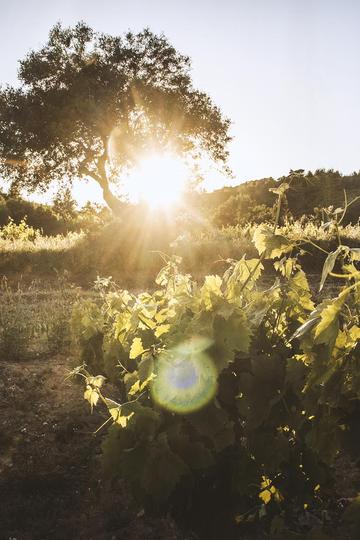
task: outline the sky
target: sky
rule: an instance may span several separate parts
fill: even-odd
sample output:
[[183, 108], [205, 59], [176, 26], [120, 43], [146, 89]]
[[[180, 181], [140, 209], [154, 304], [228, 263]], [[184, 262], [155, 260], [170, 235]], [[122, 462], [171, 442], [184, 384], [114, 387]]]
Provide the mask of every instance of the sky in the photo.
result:
[[192, 75], [195, 86], [207, 92], [232, 121], [231, 133], [234, 139], [230, 146], [230, 165], [236, 177], [231, 181], [217, 178], [208, 179], [207, 188], [219, 187], [221, 183], [236, 184], [246, 180], [272, 176], [276, 178], [288, 173], [290, 169], [335, 168], [346, 174], [360, 168], [360, 0], [85, 0], [0, 0], [0, 84], [17, 82], [17, 61], [33, 48], [37, 49], [46, 41], [49, 30], [58, 20], [69, 26], [82, 19], [96, 30], [116, 35], [128, 30], [138, 31], [147, 26], [155, 32], [164, 32], [177, 49], [192, 58]]

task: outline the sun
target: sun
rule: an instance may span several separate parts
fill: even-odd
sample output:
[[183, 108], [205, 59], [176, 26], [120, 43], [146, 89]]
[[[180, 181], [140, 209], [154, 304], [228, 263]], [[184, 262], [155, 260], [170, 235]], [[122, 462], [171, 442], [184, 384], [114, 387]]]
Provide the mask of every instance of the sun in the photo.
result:
[[172, 154], [158, 153], [152, 153], [143, 158], [129, 176], [127, 187], [130, 200], [137, 202], [144, 202], [152, 208], [166, 208], [175, 204], [179, 201], [188, 181], [189, 172], [184, 162], [178, 157]]

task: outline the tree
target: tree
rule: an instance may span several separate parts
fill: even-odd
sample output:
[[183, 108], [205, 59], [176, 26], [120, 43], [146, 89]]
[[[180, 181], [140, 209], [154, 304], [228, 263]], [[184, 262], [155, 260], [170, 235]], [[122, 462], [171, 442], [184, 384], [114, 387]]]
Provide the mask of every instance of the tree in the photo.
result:
[[74, 218], [76, 214], [77, 206], [76, 202], [72, 195], [70, 188], [66, 187], [59, 190], [53, 199], [52, 204], [52, 208], [55, 213], [66, 220], [70, 220]]
[[102, 188], [104, 200], [115, 213], [122, 204], [112, 193], [110, 186], [120, 180], [125, 170], [135, 165], [140, 155], [150, 148], [170, 148], [182, 155], [190, 154], [195, 157], [204, 152], [216, 161], [226, 164], [229, 122], [206, 94], [193, 88], [190, 73], [190, 59], [178, 52], [163, 35], [156, 35], [147, 29], [137, 34], [129, 33], [119, 38], [95, 32], [81, 21], [74, 28], [63, 28], [59, 23], [51, 30], [47, 44], [39, 50], [31, 52], [20, 63], [19, 75], [20, 87], [3, 87], [0, 92], [0, 174], [15, 185], [30, 189], [46, 189], [52, 181], [71, 183], [76, 178], [93, 178]]

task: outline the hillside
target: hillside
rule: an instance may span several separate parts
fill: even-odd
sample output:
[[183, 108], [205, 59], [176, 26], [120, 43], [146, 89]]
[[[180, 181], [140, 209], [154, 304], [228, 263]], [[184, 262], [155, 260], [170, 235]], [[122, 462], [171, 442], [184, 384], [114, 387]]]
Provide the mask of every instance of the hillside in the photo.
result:
[[[246, 182], [234, 187], [225, 187], [212, 192], [193, 195], [190, 199], [194, 207], [200, 209], [204, 215], [213, 216], [216, 225], [221, 226], [243, 224], [249, 221], [260, 222], [270, 218], [275, 199], [273, 194], [269, 190], [284, 181], [290, 183], [290, 188], [287, 193], [287, 200], [284, 209], [286, 214], [297, 220], [303, 215], [307, 216], [314, 215], [320, 218], [322, 213], [317, 216], [316, 208], [320, 209], [332, 205], [336, 207], [342, 207], [344, 203], [344, 189], [349, 201], [360, 195], [360, 172], [355, 172], [351, 175], [346, 176], [337, 171], [320, 169], [313, 172], [291, 171], [287, 177], [282, 177], [276, 180], [270, 177]], [[360, 202], [349, 208], [345, 223], [357, 223], [360, 215]]]

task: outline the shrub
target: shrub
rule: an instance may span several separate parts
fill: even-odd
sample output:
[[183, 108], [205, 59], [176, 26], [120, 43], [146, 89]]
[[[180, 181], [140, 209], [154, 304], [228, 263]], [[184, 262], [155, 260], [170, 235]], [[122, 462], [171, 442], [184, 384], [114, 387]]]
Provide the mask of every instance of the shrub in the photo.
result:
[[35, 229], [27, 224], [25, 216], [17, 225], [11, 217], [10, 217], [7, 224], [0, 228], [0, 238], [7, 240], [14, 241], [18, 240], [23, 241], [35, 241], [41, 234], [40, 230]]
[[[138, 503], [150, 510], [170, 511], [184, 522], [193, 526], [205, 538], [233, 537], [238, 525], [261, 519], [268, 529], [280, 531], [282, 538], [290, 538], [297, 525], [292, 516], [306, 507], [321, 509], [331, 488], [331, 465], [339, 452], [358, 436], [354, 421], [360, 407], [358, 360], [360, 338], [359, 301], [360, 272], [357, 267], [360, 250], [341, 245], [328, 255], [323, 268], [320, 289], [330, 274], [346, 283], [334, 298], [321, 300], [315, 305], [306, 277], [295, 254], [301, 242], [288, 239], [273, 228], [262, 226], [254, 229], [253, 241], [260, 257], [230, 262], [223, 276], [208, 275], [201, 285], [178, 271], [179, 259], [171, 259], [157, 277], [158, 290], [135, 295], [112, 286], [108, 280], [102, 284], [102, 303], [77, 303], [73, 316], [73, 327], [87, 365], [83, 365], [73, 371], [85, 380], [85, 396], [92, 408], [99, 403], [108, 409], [111, 426], [103, 447], [103, 457], [106, 474], [127, 480]], [[278, 278], [266, 291], [258, 287], [265, 259], [272, 261]], [[118, 388], [111, 398], [105, 395], [105, 376]], [[335, 265], [343, 273], [333, 272]]]

